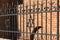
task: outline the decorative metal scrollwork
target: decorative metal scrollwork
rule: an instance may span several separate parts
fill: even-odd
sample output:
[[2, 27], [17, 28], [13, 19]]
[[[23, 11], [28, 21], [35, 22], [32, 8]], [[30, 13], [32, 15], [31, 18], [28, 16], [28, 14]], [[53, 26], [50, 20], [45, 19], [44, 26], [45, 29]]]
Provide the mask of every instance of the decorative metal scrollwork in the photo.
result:
[[34, 20], [30, 14], [30, 18], [29, 18], [27, 23], [27, 27], [33, 27], [34, 24]]

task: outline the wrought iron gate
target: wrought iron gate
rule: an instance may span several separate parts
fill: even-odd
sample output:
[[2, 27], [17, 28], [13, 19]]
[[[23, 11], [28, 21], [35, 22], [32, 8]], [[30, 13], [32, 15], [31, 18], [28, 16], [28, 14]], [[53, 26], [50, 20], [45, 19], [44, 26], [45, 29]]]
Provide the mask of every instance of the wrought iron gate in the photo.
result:
[[14, 3], [13, 1], [9, 2], [6, 2], [6, 4], [2, 4], [2, 6], [0, 6], [0, 37], [3, 38], [8, 38], [12, 40], [60, 40], [60, 30], [59, 32], [60, 28], [60, 0], [24, 0], [23, 2], [19, 1], [21, 2], [17, 1]]

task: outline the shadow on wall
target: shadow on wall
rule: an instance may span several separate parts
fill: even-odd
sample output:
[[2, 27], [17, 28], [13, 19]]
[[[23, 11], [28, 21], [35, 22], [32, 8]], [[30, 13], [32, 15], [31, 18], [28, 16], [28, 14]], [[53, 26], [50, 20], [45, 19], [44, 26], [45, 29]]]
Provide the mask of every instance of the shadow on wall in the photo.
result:
[[[17, 25], [17, 15], [14, 16], [0, 16], [0, 30], [18, 31], [18, 29], [17, 29], [18, 27], [17, 27], [18, 25]], [[7, 2], [10, 7], [12, 5], [12, 1], [14, 5], [17, 5], [17, 1], [18, 1], [18, 6], [19, 4], [23, 4], [23, 0], [0, 0], [0, 12], [3, 11], [3, 13], [0, 13], [0, 14], [4, 14], [4, 11], [6, 11], [7, 8]], [[10, 38], [11, 39], [13, 38], [13, 40], [16, 40], [17, 39], [17, 34], [14, 33], [2, 32], [2, 31], [0, 31], [0, 36], [1, 38]], [[9, 28], [6, 28], [5, 20], [8, 19], [10, 20], [10, 27]], [[6, 9], [5, 8], [6, 8]], [[13, 10], [12, 10], [13, 11]], [[11, 12], [11, 11], [10, 11]], [[8, 13], [9, 14], [9, 13]], [[11, 14], [11, 13], [10, 13]], [[15, 19], [14, 19], [15, 18]], [[13, 36], [12, 36], [13, 35]]]

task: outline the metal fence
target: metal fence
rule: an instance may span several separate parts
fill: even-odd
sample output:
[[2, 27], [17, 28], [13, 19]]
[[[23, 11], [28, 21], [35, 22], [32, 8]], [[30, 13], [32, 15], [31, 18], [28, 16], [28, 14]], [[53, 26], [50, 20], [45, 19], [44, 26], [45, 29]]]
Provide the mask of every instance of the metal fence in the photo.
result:
[[7, 2], [6, 4], [2, 4], [2, 6], [0, 8], [0, 37], [3, 38], [7, 38], [13, 40], [60, 40], [60, 30], [59, 32], [60, 28], [60, 15], [59, 17], [60, 13], [60, 2], [59, 4], [60, 1], [58, 0], [25, 0], [21, 3], [21, 5], [19, 1], [16, 1], [15, 5], [13, 1], [9, 3]]

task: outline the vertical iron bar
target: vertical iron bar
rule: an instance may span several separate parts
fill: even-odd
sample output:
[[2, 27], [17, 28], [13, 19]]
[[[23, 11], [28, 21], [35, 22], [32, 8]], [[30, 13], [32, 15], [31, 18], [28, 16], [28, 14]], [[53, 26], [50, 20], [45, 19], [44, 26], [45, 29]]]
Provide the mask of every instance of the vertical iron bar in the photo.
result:
[[[34, 12], [35, 12], [35, 2], [33, 2], [33, 12]], [[34, 13], [33, 13], [33, 20], [35, 17]], [[33, 29], [35, 26], [35, 24], [33, 24]]]
[[57, 14], [57, 40], [59, 40], [59, 0], [57, 0], [57, 11], [58, 9]]
[[[8, 5], [8, 11], [9, 9], [8, 13], [9, 15], [10, 11], [10, 5]], [[10, 21], [10, 16], [8, 17], [9, 19]], [[10, 28], [7, 29], [10, 31]], [[10, 23], [9, 27], [11, 25]]]
[[[22, 19], [21, 15], [22, 16], [21, 12], [22, 14], [21, 9], [22, 8], [20, 4], [20, 33], [21, 31], [21, 27], [22, 29], [21, 22], [22, 24], [21, 17]], [[21, 32], [21, 34], [22, 34], [22, 33]], [[20, 37], [20, 36], [19, 35], [19, 37]]]
[[[11, 19], [12, 21], [11, 16], [9, 16], [10, 24], [9, 32], [10, 30], [11, 31], [11, 27], [12, 29], [11, 24]], [[11, 5], [9, 5], [9, 13], [7, 12], [9, 15], [11, 13], [10, 9], [11, 11]], [[12, 32], [11, 32], [10, 32], [10, 36], [11, 40], [12, 40]]]
[[10, 10], [13, 15], [13, 1], [11, 5], [11, 10]]
[[[17, 16], [19, 15], [14, 15], [14, 18], [13, 16], [14, 19], [13, 20], [14, 24], [13, 22], [14, 26], [14, 28], [13, 26], [14, 30], [14, 31], [18, 31], [17, 19]], [[17, 40], [18, 33], [16, 33], [18, 32], [14, 33], [15, 40]], [[15, 5], [13, 5], [13, 14], [17, 14], [15, 12]]]
[[[8, 9], [8, 3], [7, 3], [7, 7], [6, 7], [6, 14], [8, 14], [9, 12], [8, 10], [10, 9]], [[9, 22], [9, 27], [10, 27], [10, 22]], [[8, 32], [7, 32], [7, 35], [9, 35]], [[7, 31], [9, 31], [9, 28], [8, 29]], [[9, 18], [9, 16], [7, 18]], [[7, 11], [8, 11], [8, 12]], [[10, 20], [9, 20], [10, 21]]]
[[[26, 37], [28, 37], [27, 33], [28, 35], [28, 27], [27, 29], [28, 25], [28, 6], [26, 1]], [[26, 38], [26, 40], [27, 40], [27, 39]]]
[[[39, 2], [38, 4], [39, 0], [37, 0], [37, 31], [38, 29], [38, 21], [39, 15], [38, 17], [39, 10], [38, 12]], [[37, 40], [38, 40], [38, 30], [37, 32]]]
[[[14, 15], [13, 17], [13, 21], [14, 23], [13, 24], [14, 28], [13, 26], [15, 32], [16, 30], [17, 32], [17, 25], [16, 27], [17, 23], [16, 19], [17, 15]], [[17, 34], [19, 33], [14, 33], [15, 40], [17, 40]], [[14, 11], [13, 9], [13, 14], [15, 14]], [[14, 8], [14, 7], [13, 6], [13, 8]]]
[[24, 40], [24, 1], [23, 3], [23, 40]]
[[9, 13], [8, 9], [9, 11], [9, 6], [7, 2], [6, 13], [7, 14]]
[[[12, 31], [14, 31], [13, 26], [13, 17], [12, 15], [10, 19], [12, 22], [11, 26], [12, 24]], [[13, 6], [13, 2], [12, 1], [10, 13], [12, 14], [13, 11], [11, 11]], [[12, 40], [13, 40], [14, 33], [12, 33]], [[12, 18], [12, 19], [11, 20], [11, 18]]]
[[[30, 6], [29, 4], [30, 10], [30, 14], [29, 14], [31, 17], [31, 0], [29, 2]], [[31, 19], [29, 17], [30, 23], [30, 28], [29, 26], [30, 32], [31, 35]]]
[[[35, 0], [33, 3], [33, 12], [36, 12], [35, 11]], [[35, 18], [35, 14], [33, 13], [33, 21]], [[35, 25], [35, 21], [34, 20], [33, 28], [34, 30]]]
[[[52, 0], [50, 0], [50, 34], [52, 34]], [[52, 35], [50, 35], [50, 40], [52, 40]]]
[[[43, 11], [42, 13], [43, 9], [43, 0], [41, 0], [41, 26], [43, 27]], [[43, 39], [43, 35], [42, 37], [43, 32], [43, 28], [42, 27], [41, 29], [41, 39]]]
[[[13, 15], [13, 24], [14, 28], [13, 26], [14, 30], [15, 32], [16, 30], [15, 21], [15, 17], [16, 15]], [[14, 2], [13, 4], [13, 9], [12, 7], [13, 13], [14, 14]], [[15, 34], [17, 33], [12, 34], [15, 36], [12, 37], [16, 37]], [[16, 38], [15, 40], [17, 40]]]
[[[46, 40], [47, 40], [47, 11], [46, 13]], [[47, 0], [46, 1], [46, 12], [47, 10]]]
[[[13, 24], [12, 22], [13, 27], [13, 31], [16, 31], [15, 26], [16, 28], [15, 23], [15, 15], [12, 16], [12, 20]], [[12, 14], [14, 14], [14, 3], [12, 1], [12, 9], [11, 7], [12, 11]], [[13, 32], [13, 40], [16, 40], [16, 36], [14, 35], [17, 34]]]
[[[15, 32], [16, 31], [17, 31], [16, 28], [17, 30], [15, 23], [16, 25], [15, 21], [16, 23], [16, 15], [14, 15], [13, 18], [13, 24], [14, 28], [13, 26]], [[16, 39], [15, 40], [17, 40], [16, 37], [17, 39], [17, 33], [14, 33], [14, 36], [12, 36]], [[14, 13], [14, 2], [13, 4], [13, 15]], [[15, 37], [15, 35], [16, 35], [16, 36]]]

